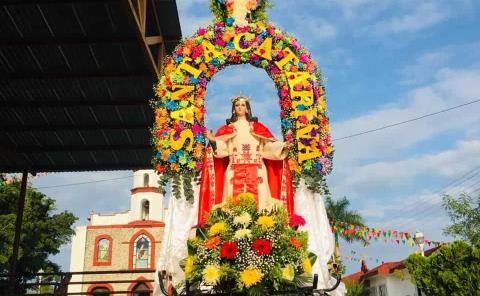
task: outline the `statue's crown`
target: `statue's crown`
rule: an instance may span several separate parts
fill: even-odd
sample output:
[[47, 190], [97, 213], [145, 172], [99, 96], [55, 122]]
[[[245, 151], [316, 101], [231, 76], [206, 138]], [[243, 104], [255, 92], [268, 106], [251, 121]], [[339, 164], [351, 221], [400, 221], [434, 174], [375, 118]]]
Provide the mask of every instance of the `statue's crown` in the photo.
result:
[[248, 102], [251, 100], [246, 96], [242, 95], [239, 95], [235, 96], [231, 98], [231, 102], [232, 104], [236, 102], [237, 101], [244, 101]]

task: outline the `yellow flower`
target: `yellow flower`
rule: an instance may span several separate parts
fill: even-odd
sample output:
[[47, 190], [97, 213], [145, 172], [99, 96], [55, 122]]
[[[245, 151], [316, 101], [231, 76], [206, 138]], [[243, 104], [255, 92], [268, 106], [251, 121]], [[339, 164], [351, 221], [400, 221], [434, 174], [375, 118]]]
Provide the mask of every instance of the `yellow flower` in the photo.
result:
[[203, 271], [203, 273], [202, 271], [204, 281], [208, 284], [213, 285], [214, 285], [219, 281], [221, 273], [220, 272], [220, 268], [216, 265], [207, 265]]
[[303, 267], [304, 273], [310, 274], [312, 270], [312, 266], [309, 258], [307, 256], [305, 259], [304, 257], [303, 263]]
[[294, 277], [294, 269], [292, 265], [290, 264], [283, 268], [282, 269], [282, 278], [289, 281], [292, 281]]
[[258, 283], [263, 277], [263, 275], [260, 270], [250, 267], [240, 273], [240, 278], [244, 285], [248, 288]]
[[233, 223], [237, 225], [242, 225], [246, 226], [250, 223], [252, 219], [250, 215], [246, 212], [244, 212], [239, 216], [234, 217]]
[[245, 237], [251, 238], [250, 237], [252, 236], [251, 231], [252, 230], [243, 228], [236, 231], [234, 235], [235, 239], [241, 239]]
[[255, 195], [249, 192], [244, 192], [239, 194], [238, 193], [237, 199], [240, 200], [245, 199], [249, 200], [247, 199], [253, 200], [255, 199]]
[[194, 258], [193, 256], [189, 256], [186, 258], [185, 265], [185, 271], [184, 269], [185, 275], [189, 275], [192, 271], [193, 270]]
[[271, 216], [260, 216], [257, 221], [256, 224], [260, 226], [265, 229], [272, 228], [275, 223], [275, 222]]
[[208, 232], [209, 236], [213, 236], [223, 232], [225, 231], [227, 226], [226, 226], [225, 222], [218, 222], [211, 226], [211, 227]]

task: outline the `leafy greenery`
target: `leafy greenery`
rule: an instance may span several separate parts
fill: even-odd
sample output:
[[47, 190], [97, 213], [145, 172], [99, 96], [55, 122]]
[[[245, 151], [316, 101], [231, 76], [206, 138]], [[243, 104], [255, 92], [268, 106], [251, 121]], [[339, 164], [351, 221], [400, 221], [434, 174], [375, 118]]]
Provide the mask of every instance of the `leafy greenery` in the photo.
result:
[[[351, 224], [361, 226], [365, 226], [364, 221], [360, 214], [356, 211], [347, 209], [350, 204], [349, 200], [345, 197], [338, 200], [333, 200], [331, 196], [327, 195], [325, 201], [327, 215], [330, 220], [341, 221], [347, 224]], [[355, 235], [350, 233], [347, 234], [335, 232], [335, 237], [337, 248], [339, 245], [339, 237], [343, 238], [347, 242], [359, 241], [363, 243], [366, 247], [369, 243], [365, 238], [361, 237]]]
[[[252, 11], [250, 17], [250, 21], [253, 22], [260, 21], [264, 21], [268, 20], [266, 13], [267, 9], [273, 7], [269, 0], [261, 0], [256, 9]], [[227, 17], [227, 10], [224, 3], [222, 3], [226, 1], [212, 0], [209, 1], [209, 6], [214, 16], [216, 21], [223, 22]]]
[[369, 295], [369, 291], [368, 287], [364, 285], [363, 281], [357, 282], [358, 281], [348, 280], [348, 279], [344, 281], [347, 291], [346, 296], [367, 296]]
[[[49, 256], [59, 253], [60, 246], [70, 241], [71, 236], [74, 234], [73, 223], [78, 219], [71, 213], [66, 211], [59, 213], [54, 213], [55, 209], [55, 201], [44, 194], [28, 186], [27, 187], [24, 215], [20, 243], [19, 255], [17, 269], [19, 276], [19, 284], [28, 280], [32, 279], [34, 274], [40, 270], [49, 271], [59, 271], [59, 266], [48, 259]], [[2, 184], [0, 187], [0, 227], [2, 230], [0, 233], [0, 273], [7, 273], [12, 254], [17, 205], [17, 201], [19, 197], [20, 185], [19, 181], [11, 184]]]
[[476, 246], [480, 246], [480, 194], [475, 198], [463, 193], [456, 199], [448, 195], [443, 195], [443, 205], [451, 219], [453, 224], [444, 229], [444, 234], [460, 237], [465, 240]]
[[424, 257], [418, 254], [412, 254], [405, 262], [409, 272], [413, 280], [422, 291], [422, 295], [433, 296], [463, 296], [480, 295], [480, 248], [470, 245], [463, 241], [456, 241], [448, 245], [444, 245], [435, 253], [428, 257]]

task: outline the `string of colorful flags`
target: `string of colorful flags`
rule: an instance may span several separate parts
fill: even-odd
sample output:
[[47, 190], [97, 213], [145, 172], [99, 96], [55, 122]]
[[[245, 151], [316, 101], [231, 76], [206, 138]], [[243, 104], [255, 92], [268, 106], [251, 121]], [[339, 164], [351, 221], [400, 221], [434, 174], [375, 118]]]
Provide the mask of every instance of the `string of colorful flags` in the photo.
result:
[[361, 262], [362, 260], [367, 261], [374, 261], [378, 264], [383, 264], [384, 262], [382, 259], [374, 257], [371, 256], [366, 254], [360, 253], [352, 249], [348, 255], [342, 255], [343, 259], [349, 261]]
[[[391, 243], [399, 245], [401, 244], [413, 247], [415, 244], [411, 232], [396, 230], [392, 230], [376, 228], [370, 228], [370, 227], [353, 224], [346, 223], [346, 222], [331, 220], [330, 223], [333, 233], [341, 234], [345, 235], [354, 236], [367, 241], [377, 241], [387, 243]], [[430, 247], [430, 246], [437, 247], [446, 243], [442, 241], [434, 241], [425, 239], [425, 244]]]

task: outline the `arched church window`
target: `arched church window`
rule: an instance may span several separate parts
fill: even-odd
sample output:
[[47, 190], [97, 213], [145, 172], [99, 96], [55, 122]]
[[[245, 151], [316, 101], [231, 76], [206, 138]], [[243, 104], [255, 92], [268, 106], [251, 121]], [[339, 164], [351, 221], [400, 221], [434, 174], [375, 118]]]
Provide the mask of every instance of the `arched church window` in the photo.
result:
[[141, 219], [144, 220], [149, 220], [149, 206], [150, 208], [149, 200], [143, 200], [142, 202]]
[[95, 266], [110, 265], [112, 256], [111, 257], [112, 249], [112, 240], [111, 236], [107, 235], [100, 235], [95, 238], [94, 257], [93, 265]]
[[133, 262], [133, 268], [148, 268], [150, 267], [151, 247], [150, 249], [151, 244], [150, 241], [146, 235], [142, 234], [136, 239], [134, 243]]
[[150, 296], [150, 289], [145, 283], [141, 282], [142, 283], [138, 283], [132, 290], [132, 295], [135, 296]]
[[92, 289], [88, 295], [97, 296], [109, 296], [110, 294], [110, 289], [109, 289], [105, 287], [96, 287]]
[[145, 173], [143, 177], [143, 187], [149, 187], [149, 174]]

